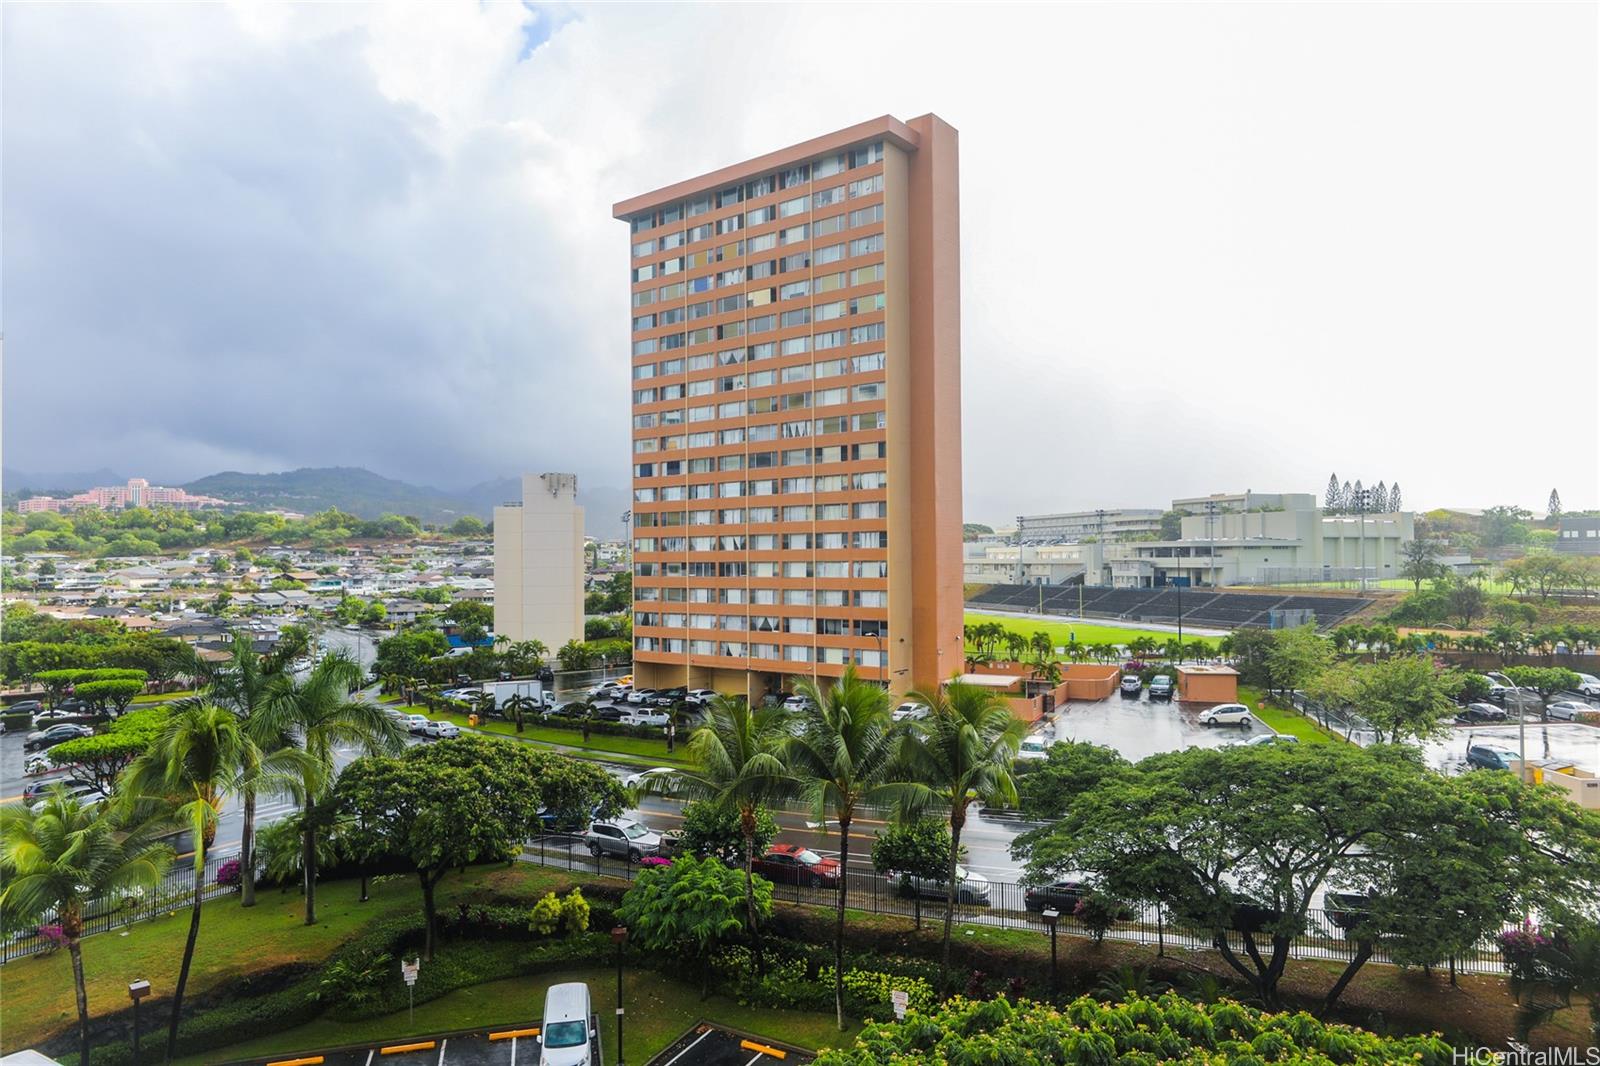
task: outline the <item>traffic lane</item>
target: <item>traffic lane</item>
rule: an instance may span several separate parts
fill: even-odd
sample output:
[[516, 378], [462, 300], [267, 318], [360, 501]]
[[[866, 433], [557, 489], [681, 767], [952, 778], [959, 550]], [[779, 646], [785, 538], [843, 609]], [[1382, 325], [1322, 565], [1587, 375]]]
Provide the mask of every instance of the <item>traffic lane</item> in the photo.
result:
[[1160, 753], [1196, 747], [1220, 747], [1273, 731], [1254, 719], [1248, 726], [1202, 726], [1197, 719], [1200, 712], [1213, 704], [1172, 701], [1151, 701], [1142, 694], [1138, 700], [1114, 695], [1096, 702], [1073, 701], [1061, 707], [1033, 730], [1035, 734], [1051, 741], [1089, 742], [1112, 748], [1132, 762]]
[[1492, 746], [1518, 752], [1525, 736], [1529, 762], [1553, 761], [1572, 765], [1591, 773], [1600, 774], [1600, 727], [1570, 722], [1537, 722], [1529, 719], [1519, 727], [1518, 722], [1453, 726], [1447, 735], [1428, 742], [1424, 747], [1425, 760], [1437, 769], [1448, 772], [1464, 769], [1467, 747], [1475, 744]]
[[[962, 865], [997, 880], [1016, 880], [1021, 875], [1021, 866], [1011, 858], [1010, 847], [1017, 834], [1030, 826], [1016, 821], [986, 818], [980, 809], [972, 814], [963, 830], [962, 841], [966, 854]], [[818, 823], [809, 811], [781, 810], [772, 812], [779, 829], [776, 842], [806, 847], [828, 857], [837, 858], [840, 852], [839, 826], [834, 822]], [[861, 816], [852, 822], [849, 836], [850, 850], [848, 864], [851, 869], [872, 870], [871, 848], [879, 833], [889, 825], [885, 819]], [[667, 798], [653, 797], [645, 800], [633, 814], [640, 822], [657, 829], [675, 832], [682, 824], [681, 804]]]

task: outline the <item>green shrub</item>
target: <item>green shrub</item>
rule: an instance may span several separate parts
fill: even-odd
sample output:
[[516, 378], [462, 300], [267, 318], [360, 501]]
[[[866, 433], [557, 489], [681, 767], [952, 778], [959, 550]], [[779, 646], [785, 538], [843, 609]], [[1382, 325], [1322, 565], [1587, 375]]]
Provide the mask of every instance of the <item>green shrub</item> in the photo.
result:
[[312, 992], [312, 998], [331, 1007], [360, 1008], [381, 996], [381, 985], [392, 976], [394, 959], [390, 953], [364, 947], [334, 960], [324, 969], [317, 988]]
[[816, 1066], [855, 1066], [922, 1061], [957, 1063], [1064, 1062], [1205, 1064], [1210, 1063], [1343, 1063], [1378, 1066], [1404, 1061], [1420, 1066], [1445, 1066], [1452, 1061], [1452, 1047], [1438, 1036], [1386, 1037], [1350, 1027], [1325, 1024], [1305, 1014], [1268, 1014], [1227, 1001], [1208, 1007], [1169, 993], [1153, 999], [1133, 997], [1111, 1005], [1083, 997], [1060, 1009], [1044, 1004], [1000, 998], [977, 1003], [958, 996], [926, 1015], [918, 1007], [902, 1022], [870, 1024], [853, 1047], [822, 1051]]
[[560, 923], [562, 915], [562, 906], [553, 891], [545, 894], [529, 912], [529, 930], [542, 936], [549, 936], [555, 932]]
[[587, 932], [590, 924], [591, 909], [580, 888], [574, 887], [562, 901], [561, 910], [561, 919], [563, 931], [567, 936], [573, 936]]

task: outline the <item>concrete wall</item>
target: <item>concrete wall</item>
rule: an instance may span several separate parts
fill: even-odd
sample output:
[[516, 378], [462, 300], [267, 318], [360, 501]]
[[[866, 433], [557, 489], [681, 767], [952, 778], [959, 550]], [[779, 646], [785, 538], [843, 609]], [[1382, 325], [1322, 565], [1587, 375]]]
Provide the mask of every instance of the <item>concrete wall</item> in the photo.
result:
[[514, 641], [539, 639], [553, 652], [570, 640], [583, 638], [583, 509], [577, 505], [575, 474], [524, 474], [522, 506], [497, 507], [494, 514], [495, 632]]

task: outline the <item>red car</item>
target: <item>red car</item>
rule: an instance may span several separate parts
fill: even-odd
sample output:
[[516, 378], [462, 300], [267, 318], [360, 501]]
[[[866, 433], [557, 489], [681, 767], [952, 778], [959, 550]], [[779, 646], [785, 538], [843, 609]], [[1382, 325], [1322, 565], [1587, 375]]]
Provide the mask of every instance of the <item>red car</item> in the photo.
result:
[[777, 844], [769, 848], [765, 854], [753, 861], [753, 870], [774, 883], [801, 884], [817, 887], [838, 885], [839, 865], [837, 860], [823, 857], [801, 845]]

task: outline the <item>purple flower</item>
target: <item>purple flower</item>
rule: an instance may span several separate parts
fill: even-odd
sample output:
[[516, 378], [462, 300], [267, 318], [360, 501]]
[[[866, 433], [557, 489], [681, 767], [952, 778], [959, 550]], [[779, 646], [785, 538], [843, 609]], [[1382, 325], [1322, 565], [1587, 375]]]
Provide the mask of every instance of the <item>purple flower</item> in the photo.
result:
[[241, 862], [237, 859], [230, 859], [219, 865], [216, 875], [216, 883], [225, 886], [238, 886], [241, 881]]

